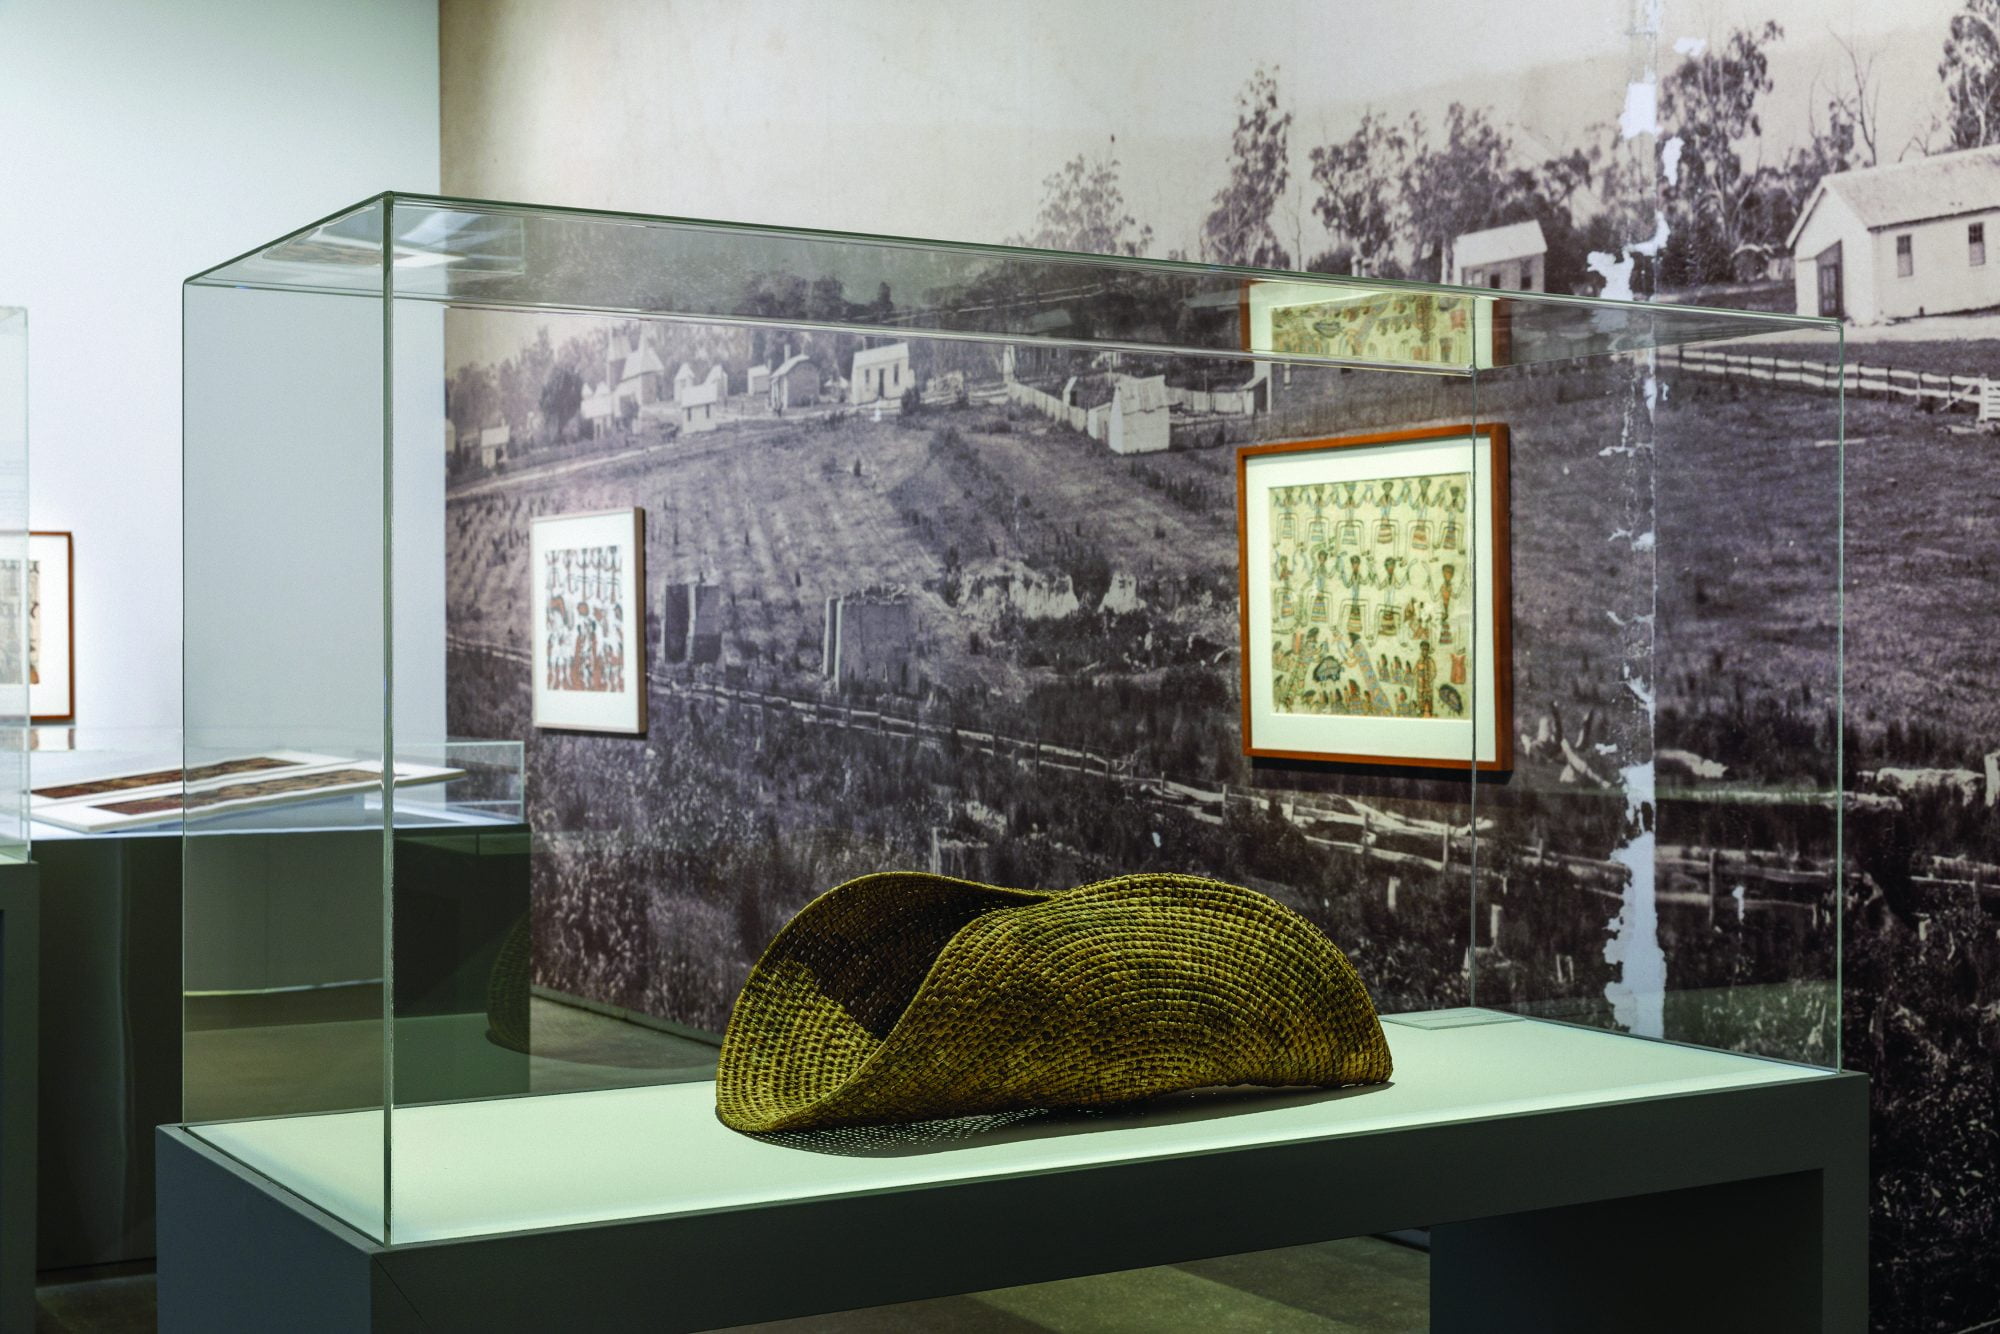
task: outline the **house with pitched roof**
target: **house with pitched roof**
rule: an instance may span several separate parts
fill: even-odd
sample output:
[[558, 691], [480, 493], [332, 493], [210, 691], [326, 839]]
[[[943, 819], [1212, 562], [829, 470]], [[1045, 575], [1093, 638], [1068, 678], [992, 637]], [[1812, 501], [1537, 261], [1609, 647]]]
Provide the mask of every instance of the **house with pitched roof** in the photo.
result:
[[810, 405], [820, 400], [822, 387], [820, 373], [815, 364], [804, 354], [796, 354], [788, 357], [771, 373], [768, 392], [771, 405], [774, 410]]
[[852, 403], [863, 404], [883, 399], [898, 400], [906, 390], [915, 387], [915, 378], [910, 365], [910, 348], [906, 342], [858, 350], [852, 358], [851, 387]]
[[1546, 238], [1539, 221], [1530, 220], [1463, 234], [1453, 240], [1451, 283], [1517, 291], [1546, 291]]
[[615, 396], [610, 384], [592, 384], [586, 388], [580, 400], [579, 413], [590, 436], [597, 437], [605, 433], [615, 420], [617, 411]]
[[1796, 311], [1868, 323], [2000, 306], [2000, 271], [1989, 257], [1989, 242], [2000, 227], [2000, 144], [1826, 175], [1809, 197], [1787, 241], [1794, 258]]
[[1105, 425], [1105, 440], [1114, 454], [1156, 452], [1169, 448], [1171, 437], [1171, 409], [1164, 376], [1136, 377], [1115, 376], [1111, 402]]
[[607, 387], [610, 391], [614, 410], [618, 400], [631, 399], [637, 407], [644, 408], [660, 399], [664, 368], [655, 350], [640, 337], [635, 337], [628, 346], [622, 338], [614, 338], [607, 364]]

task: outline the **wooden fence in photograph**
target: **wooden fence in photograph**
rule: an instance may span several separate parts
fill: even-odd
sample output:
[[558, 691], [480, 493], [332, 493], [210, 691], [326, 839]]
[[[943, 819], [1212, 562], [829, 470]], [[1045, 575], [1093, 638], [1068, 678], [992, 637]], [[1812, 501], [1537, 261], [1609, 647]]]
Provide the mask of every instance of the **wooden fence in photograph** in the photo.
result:
[[[1202, 824], [1221, 825], [1235, 812], [1247, 817], [1274, 811], [1313, 846], [1411, 870], [1442, 874], [1474, 865], [1475, 841], [1494, 830], [1494, 819], [1436, 819], [1388, 810], [1360, 799], [1337, 795], [1276, 792], [1237, 784], [1190, 782], [1140, 771], [1129, 756], [923, 718], [914, 700], [845, 701], [835, 697], [767, 689], [654, 668], [648, 675], [655, 691], [726, 709], [744, 709], [822, 727], [978, 753], [1047, 772], [1100, 778], [1124, 787], [1132, 798]], [[1653, 857], [1656, 903], [1705, 908], [1714, 919], [1774, 910], [1819, 914], [1827, 910], [1837, 879], [1833, 862], [1758, 851], [1661, 846]], [[1570, 884], [1610, 901], [1622, 900], [1630, 884], [1631, 867], [1622, 860], [1589, 857], [1532, 846], [1517, 851], [1513, 871], [1559, 871]], [[2000, 900], [2000, 866], [1939, 862], [1918, 880], [1941, 889], [1972, 889]], [[446, 641], [451, 651], [494, 657], [525, 666], [531, 659], [524, 647], [477, 642], [453, 636]], [[1520, 887], [1491, 864], [1480, 864], [1480, 883], [1502, 894]]]
[[1986, 376], [1970, 376], [1855, 363], [1844, 365], [1743, 352], [1682, 346], [1676, 349], [1670, 364], [1680, 370], [1739, 382], [1775, 384], [1828, 393], [1840, 391], [1865, 397], [1896, 399], [1943, 408], [1970, 407], [1986, 422], [2000, 418], [2000, 382]]

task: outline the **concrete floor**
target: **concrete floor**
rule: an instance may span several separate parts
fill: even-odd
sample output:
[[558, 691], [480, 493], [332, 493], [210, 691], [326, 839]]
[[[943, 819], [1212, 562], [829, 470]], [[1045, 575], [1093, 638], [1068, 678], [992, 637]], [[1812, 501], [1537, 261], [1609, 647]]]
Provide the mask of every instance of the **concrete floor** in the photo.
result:
[[[1428, 1255], [1382, 1239], [1360, 1238], [991, 1291], [977, 1294], [735, 1328], [735, 1334], [1179, 1334], [1411, 1334], [1428, 1328]], [[155, 1329], [155, 1286], [151, 1273], [91, 1271], [40, 1287], [36, 1334], [147, 1334]]]

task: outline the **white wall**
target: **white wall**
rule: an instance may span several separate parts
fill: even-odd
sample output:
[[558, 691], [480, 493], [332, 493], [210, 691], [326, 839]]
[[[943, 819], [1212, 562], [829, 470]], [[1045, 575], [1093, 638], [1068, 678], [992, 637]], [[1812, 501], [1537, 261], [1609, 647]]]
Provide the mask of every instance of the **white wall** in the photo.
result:
[[[1875, 269], [1876, 315], [1883, 319], [1901, 319], [1919, 315], [1983, 309], [2000, 303], [2000, 214], [1958, 216], [1885, 229], [1873, 234], [1872, 246]], [[1985, 223], [1988, 258], [1982, 266], [1969, 264], [1968, 225], [1976, 220]], [[1913, 273], [1902, 278], [1897, 265], [1896, 238], [1908, 234], [1913, 242]]]
[[0, 302], [30, 308], [32, 520], [37, 527], [74, 530], [77, 562], [77, 721], [103, 727], [177, 726], [181, 707], [180, 444], [181, 279], [381, 189], [435, 190], [439, 180], [437, 18], [434, 0], [0, 0], [0, 270]]

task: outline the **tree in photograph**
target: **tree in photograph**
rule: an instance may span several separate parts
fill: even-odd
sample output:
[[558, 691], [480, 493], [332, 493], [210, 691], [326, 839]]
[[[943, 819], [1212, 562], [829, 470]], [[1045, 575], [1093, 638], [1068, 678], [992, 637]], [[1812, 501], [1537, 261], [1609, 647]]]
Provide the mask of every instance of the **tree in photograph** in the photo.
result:
[[1500, 196], [1497, 211], [1487, 226], [1533, 219], [1541, 226], [1547, 247], [1544, 277], [1546, 290], [1561, 292], [1579, 291], [1587, 285], [1589, 248], [1575, 217], [1578, 197], [1592, 189], [1599, 168], [1596, 153], [1574, 148], [1569, 153], [1553, 156], [1532, 167], [1515, 168]]
[[1342, 142], [1312, 148], [1310, 155], [1312, 181], [1319, 189], [1312, 209], [1337, 240], [1336, 249], [1327, 258], [1336, 262], [1344, 251], [1347, 263], [1325, 271], [1381, 275], [1394, 267], [1394, 245], [1399, 217], [1398, 184], [1405, 170], [1408, 142], [1402, 130], [1374, 111], [1366, 111], [1354, 133]]
[[1783, 29], [1774, 21], [1757, 28], [1737, 28], [1722, 44], [1690, 52], [1661, 85], [1661, 110], [1669, 135], [1681, 141], [1677, 172], [1665, 189], [1674, 212], [1674, 232], [1695, 243], [1687, 277], [1694, 282], [1728, 281], [1753, 275], [1784, 238], [1772, 235], [1760, 169], [1744, 162], [1738, 146], [1758, 140], [1762, 130], [1759, 103], [1773, 88], [1767, 48], [1782, 38]]
[[848, 318], [849, 308], [844, 291], [844, 285], [838, 277], [828, 275], [813, 280], [809, 288], [805, 313], [808, 319], [818, 322], [840, 322]]
[[545, 427], [551, 440], [560, 440], [564, 428], [580, 413], [583, 390], [582, 377], [572, 365], [559, 362], [550, 372], [543, 384], [539, 399], [539, 405]]
[[1415, 249], [1416, 273], [1423, 278], [1441, 281], [1449, 279], [1453, 244], [1459, 235], [1498, 223], [1515, 199], [1511, 141], [1494, 123], [1489, 111], [1454, 102], [1447, 111], [1443, 141], [1434, 145], [1420, 117], [1413, 113], [1407, 124], [1408, 164], [1403, 177], [1403, 209]]
[[[1596, 272], [1590, 266], [1592, 258], [1605, 257], [1612, 264], [1631, 264], [1628, 280], [1633, 296], [1643, 298], [1656, 291], [1657, 241], [1660, 224], [1662, 170], [1659, 154], [1651, 136], [1627, 138], [1616, 124], [1602, 123], [1590, 132], [1591, 144], [1583, 152], [1591, 172], [1588, 192], [1595, 202], [1587, 205], [1575, 236], [1585, 275]], [[1579, 290], [1603, 290], [1579, 277]], [[1556, 261], [1551, 255], [1550, 285], [1555, 288]]]
[[1152, 228], [1139, 224], [1127, 210], [1120, 184], [1118, 159], [1108, 152], [1094, 159], [1080, 153], [1042, 181], [1043, 195], [1033, 231], [1009, 242], [1037, 248], [1137, 257], [1144, 254], [1152, 242]]
[[497, 414], [497, 387], [491, 367], [468, 364], [458, 368], [447, 384], [447, 415], [459, 436], [476, 433], [491, 422]]
[[1979, 147], [2000, 141], [2000, 0], [1965, 0], [1962, 10], [1951, 19], [1938, 71], [1945, 90], [1948, 109], [1945, 126], [1952, 150]]
[[1879, 115], [1880, 89], [1874, 78], [1875, 56], [1871, 54], [1864, 60], [1852, 41], [1834, 36], [1846, 60], [1847, 69], [1845, 77], [1836, 81], [1828, 93], [1829, 125], [1845, 125], [1851, 144], [1851, 166], [1871, 167], [1879, 164]]
[[[1874, 80], [1874, 56], [1864, 58], [1852, 43], [1834, 35], [1845, 59], [1845, 70], [1824, 87], [1824, 121], [1816, 105], [1811, 115], [1807, 144], [1792, 151], [1766, 188], [1773, 238], [1787, 234], [1820, 181], [1830, 174], [1879, 164], [1879, 87]], [[1815, 100], [1821, 95], [1819, 81], [1814, 81]]]
[[1237, 96], [1237, 120], [1232, 140], [1229, 181], [1217, 194], [1200, 233], [1203, 257], [1213, 262], [1287, 268], [1291, 260], [1273, 225], [1274, 212], [1289, 183], [1288, 137], [1293, 115], [1280, 107], [1277, 68], [1259, 67]]

